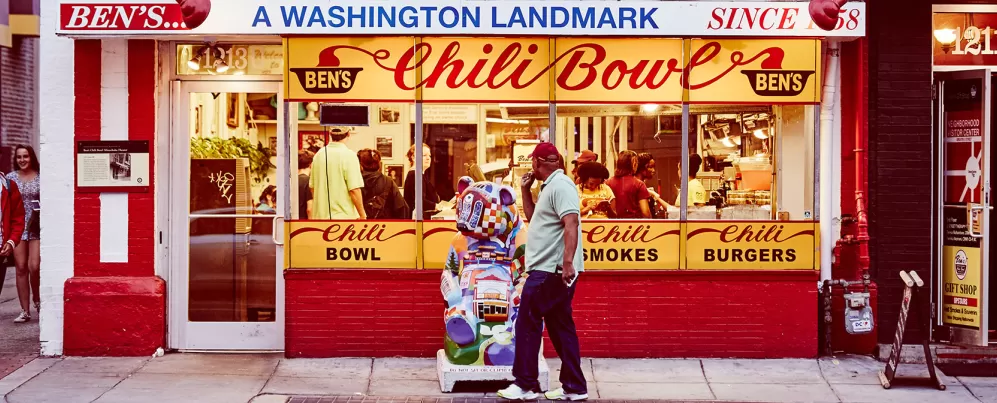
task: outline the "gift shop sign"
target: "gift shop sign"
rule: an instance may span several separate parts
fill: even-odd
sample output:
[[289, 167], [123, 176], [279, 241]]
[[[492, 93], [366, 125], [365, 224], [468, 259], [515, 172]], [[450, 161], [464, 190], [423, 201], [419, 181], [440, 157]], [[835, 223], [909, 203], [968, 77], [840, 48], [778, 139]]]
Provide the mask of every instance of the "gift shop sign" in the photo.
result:
[[580, 1], [390, 0], [346, 1], [302, 0], [152, 0], [131, 2], [120, 0], [59, 0], [59, 33], [72, 35], [87, 34], [198, 34], [221, 35], [263, 34], [426, 35], [471, 35], [630, 36], [743, 36], [860, 37], [865, 35], [866, 9], [864, 2], [850, 2], [843, 7], [835, 28], [827, 32], [815, 26], [808, 11], [809, 2], [623, 1]]
[[943, 257], [942, 322], [947, 325], [977, 329], [982, 327], [982, 306], [983, 300], [982, 263], [983, 259], [981, 239], [970, 235], [966, 208], [958, 206], [946, 206], [943, 215], [944, 222]]
[[702, 223], [688, 222], [687, 227], [686, 256], [686, 268], [690, 270], [742, 270], [746, 269], [767, 270], [815, 269], [816, 250], [818, 245], [815, 223], [810, 222], [759, 222], [720, 222]]
[[[285, 39], [285, 93], [288, 99], [298, 101], [391, 101], [412, 102], [418, 96], [428, 102], [546, 102], [550, 100], [578, 103], [636, 102], [681, 103], [686, 92], [690, 103], [745, 102], [776, 103], [820, 103], [820, 41], [812, 39], [749, 40], [701, 40], [663, 39], [611, 39], [589, 40], [581, 38], [507, 38], [325, 37], [293, 37]], [[682, 52], [689, 45], [691, 53]]]

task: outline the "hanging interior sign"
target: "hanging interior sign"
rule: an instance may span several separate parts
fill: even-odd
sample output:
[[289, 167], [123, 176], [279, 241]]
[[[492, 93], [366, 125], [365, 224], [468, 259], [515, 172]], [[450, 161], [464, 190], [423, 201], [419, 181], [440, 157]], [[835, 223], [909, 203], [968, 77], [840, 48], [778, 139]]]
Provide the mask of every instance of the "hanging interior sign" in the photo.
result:
[[[820, 103], [820, 41], [815, 39], [754, 40], [691, 40], [691, 54], [683, 57], [683, 39], [601, 39], [597, 41], [574, 38], [540, 39], [470, 38], [285, 37], [286, 73], [284, 77], [288, 99], [294, 101], [327, 100], [350, 101], [416, 101], [452, 103], [463, 102], [482, 102], [533, 103], [553, 100], [580, 103], [682, 103], [687, 91], [689, 103], [743, 102], [756, 103]], [[421, 69], [421, 79], [416, 83], [416, 69]]]
[[149, 141], [77, 141], [76, 165], [76, 173], [77, 192], [148, 192], [150, 175]]

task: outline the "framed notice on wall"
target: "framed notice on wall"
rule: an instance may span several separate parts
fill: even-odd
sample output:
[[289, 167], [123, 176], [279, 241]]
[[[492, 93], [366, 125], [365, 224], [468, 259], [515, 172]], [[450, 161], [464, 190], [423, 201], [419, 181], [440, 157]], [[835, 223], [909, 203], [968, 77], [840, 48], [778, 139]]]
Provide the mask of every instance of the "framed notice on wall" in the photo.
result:
[[77, 190], [81, 192], [148, 192], [150, 172], [149, 141], [78, 141], [76, 157], [76, 178]]

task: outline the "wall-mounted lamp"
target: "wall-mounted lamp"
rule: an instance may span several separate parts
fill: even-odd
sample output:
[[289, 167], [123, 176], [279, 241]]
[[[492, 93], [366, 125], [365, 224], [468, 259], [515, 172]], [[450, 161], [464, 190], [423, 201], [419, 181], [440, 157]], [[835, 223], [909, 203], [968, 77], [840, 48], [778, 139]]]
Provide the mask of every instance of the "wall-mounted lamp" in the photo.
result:
[[203, 50], [189, 60], [188, 60], [187, 64], [190, 69], [196, 71], [200, 70], [201, 66], [202, 55], [205, 54]]
[[948, 29], [943, 28], [934, 30], [933, 35], [936, 40], [941, 46], [943, 52], [947, 53], [953, 48], [955, 43], [958, 39], [957, 33], [955, 29]]
[[761, 139], [763, 140], [768, 138], [768, 136], [763, 129], [758, 129], [753, 132], [753, 134], [756, 138]]

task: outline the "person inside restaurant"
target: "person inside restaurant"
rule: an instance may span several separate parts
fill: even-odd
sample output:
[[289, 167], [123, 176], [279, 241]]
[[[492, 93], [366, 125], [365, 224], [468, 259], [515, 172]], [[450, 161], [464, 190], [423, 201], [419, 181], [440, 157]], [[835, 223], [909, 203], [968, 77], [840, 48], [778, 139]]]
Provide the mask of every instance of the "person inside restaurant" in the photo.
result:
[[577, 186], [581, 203], [581, 217], [588, 219], [602, 219], [615, 216], [615, 208], [616, 200], [613, 191], [605, 182], [609, 177], [609, 172], [603, 164], [594, 161], [578, 164], [577, 172], [579, 184]]
[[644, 182], [635, 177], [638, 160], [638, 156], [636, 152], [629, 150], [624, 150], [619, 153], [616, 164], [615, 175], [607, 182], [616, 197], [616, 214], [618, 218], [650, 218], [651, 214], [648, 202], [650, 195]]
[[[441, 199], [430, 177], [427, 173], [432, 163], [432, 154], [430, 148], [424, 145], [422, 158], [423, 168], [422, 176], [423, 178], [423, 191], [421, 196], [423, 199], [423, 219], [430, 220], [434, 214], [438, 213], [437, 206]], [[404, 195], [411, 217], [415, 218], [414, 211], [416, 207], [415, 159], [416, 149], [415, 145], [412, 145], [407, 154], [408, 161], [413, 168], [409, 171], [404, 182]]]

